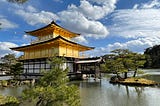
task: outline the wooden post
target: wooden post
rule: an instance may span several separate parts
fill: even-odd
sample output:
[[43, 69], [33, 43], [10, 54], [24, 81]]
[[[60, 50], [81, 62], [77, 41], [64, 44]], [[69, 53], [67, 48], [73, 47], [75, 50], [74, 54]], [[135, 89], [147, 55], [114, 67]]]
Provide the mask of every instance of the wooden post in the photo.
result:
[[99, 79], [101, 80], [101, 74], [100, 67], [100, 63], [98, 64], [99, 68], [99, 76], [100, 78]]
[[95, 75], [95, 81], [96, 79], [96, 63], [94, 63], [94, 67]]

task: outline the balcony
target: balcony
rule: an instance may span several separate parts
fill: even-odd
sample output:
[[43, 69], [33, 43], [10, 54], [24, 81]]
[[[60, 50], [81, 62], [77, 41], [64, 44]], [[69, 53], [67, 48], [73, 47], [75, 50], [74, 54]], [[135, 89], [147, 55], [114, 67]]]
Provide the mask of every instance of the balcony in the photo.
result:
[[80, 53], [79, 54], [79, 58], [86, 58], [91, 57], [83, 52], [82, 52]]
[[[55, 38], [55, 37], [50, 36], [45, 38], [42, 38], [40, 39], [41, 38], [31, 41], [31, 44], [40, 43], [41, 42], [47, 41], [49, 40]], [[70, 41], [75, 42], [75, 40], [74, 39], [69, 39], [70, 38], [62, 37]], [[56, 37], [57, 37], [57, 36]]]
[[34, 44], [46, 41], [52, 38], [47, 38], [49, 39], [43, 39], [41, 40], [37, 39], [33, 41], [31, 41], [31, 44]]

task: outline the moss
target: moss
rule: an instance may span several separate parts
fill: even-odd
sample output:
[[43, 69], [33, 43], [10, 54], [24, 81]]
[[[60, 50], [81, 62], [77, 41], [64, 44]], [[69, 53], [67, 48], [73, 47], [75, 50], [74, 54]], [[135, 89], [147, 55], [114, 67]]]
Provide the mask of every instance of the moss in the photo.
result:
[[142, 78], [137, 78], [139, 77], [135, 78], [128, 78], [123, 81], [119, 81], [119, 83], [129, 85], [149, 85], [147, 86], [157, 85], [158, 83], [154, 81]]

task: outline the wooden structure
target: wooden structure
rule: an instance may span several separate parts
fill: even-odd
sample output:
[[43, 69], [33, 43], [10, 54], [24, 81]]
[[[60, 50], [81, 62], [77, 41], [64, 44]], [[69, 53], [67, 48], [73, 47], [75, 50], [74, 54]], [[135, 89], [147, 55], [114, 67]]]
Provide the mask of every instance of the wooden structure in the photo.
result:
[[57, 56], [64, 56], [67, 60], [63, 67], [65, 68], [68, 67], [71, 73], [75, 71], [74, 67], [74, 63], [75, 59], [86, 58], [82, 55], [79, 55], [88, 50], [94, 49], [94, 47], [90, 47], [79, 44], [73, 41], [72, 38], [79, 36], [80, 36], [80, 34], [72, 32], [60, 26], [53, 21], [48, 25], [39, 29], [31, 31], [27, 31], [26, 34], [28, 34], [37, 38], [36, 40], [31, 42], [30, 45], [23, 46], [19, 47], [11, 48], [12, 50], [24, 52], [20, 59], [23, 63], [24, 73], [40, 73], [41, 70], [46, 69], [44, 70], [49, 70], [50, 69], [50, 65], [46, 62], [49, 57], [53, 57], [56, 53]]
[[87, 75], [87, 78], [89, 76], [90, 78], [90, 75], [94, 76], [96, 78], [97, 77], [101, 78], [100, 68], [100, 64], [104, 62], [102, 58], [101, 57], [99, 58], [90, 58], [80, 59], [77, 61], [75, 61], [76, 66], [76, 70], [77, 72], [82, 74], [83, 76], [83, 74]]

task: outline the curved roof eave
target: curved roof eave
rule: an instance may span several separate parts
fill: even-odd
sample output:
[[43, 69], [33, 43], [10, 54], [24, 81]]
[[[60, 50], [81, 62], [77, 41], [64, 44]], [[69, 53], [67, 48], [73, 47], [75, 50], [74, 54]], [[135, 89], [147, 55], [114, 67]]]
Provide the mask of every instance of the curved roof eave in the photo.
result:
[[94, 47], [90, 47], [82, 45], [72, 41], [66, 39], [61, 36], [57, 36], [57, 37], [49, 40], [37, 43], [29, 45], [18, 47], [11, 48], [9, 49], [16, 50], [24, 48], [31, 47], [41, 44], [44, 44], [58, 39], [61, 39], [67, 42], [74, 44], [79, 45], [86, 48], [91, 49], [89, 50], [96, 48]]
[[69, 30], [62, 27], [53, 21], [51, 23], [45, 26], [35, 30], [31, 31], [25, 31], [25, 33], [35, 36], [35, 35], [31, 33], [33, 33], [40, 30], [50, 27], [52, 27], [52, 25], [58, 26], [59, 27], [63, 29], [68, 31], [69, 32], [74, 34], [78, 36], [79, 35], [81, 34], [70, 31]]

